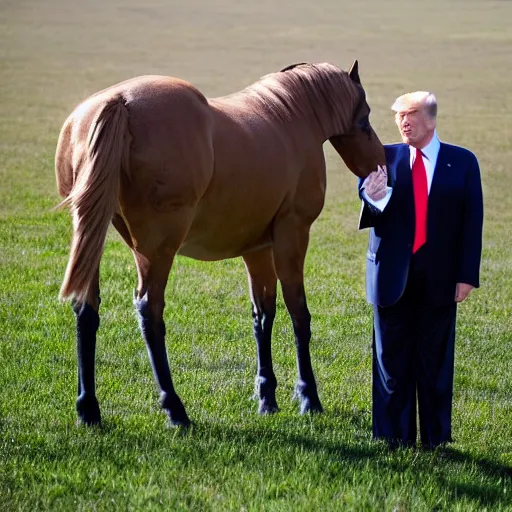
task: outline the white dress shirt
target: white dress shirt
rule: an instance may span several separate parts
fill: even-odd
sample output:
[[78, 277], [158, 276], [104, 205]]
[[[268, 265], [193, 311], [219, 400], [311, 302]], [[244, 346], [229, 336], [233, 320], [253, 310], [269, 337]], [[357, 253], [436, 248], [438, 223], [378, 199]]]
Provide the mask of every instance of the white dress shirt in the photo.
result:
[[[427, 146], [422, 149], [423, 159], [426, 172], [427, 180], [428, 193], [430, 193], [435, 168], [440, 148], [440, 141], [436, 130], [431, 140]], [[363, 188], [362, 195], [367, 201], [382, 212], [388, 203], [392, 193], [392, 188], [388, 186], [386, 196], [378, 201], [371, 200], [364, 189], [365, 184], [363, 181], [362, 190]], [[411, 170], [416, 157], [416, 148], [409, 146], [410, 156], [410, 168]]]

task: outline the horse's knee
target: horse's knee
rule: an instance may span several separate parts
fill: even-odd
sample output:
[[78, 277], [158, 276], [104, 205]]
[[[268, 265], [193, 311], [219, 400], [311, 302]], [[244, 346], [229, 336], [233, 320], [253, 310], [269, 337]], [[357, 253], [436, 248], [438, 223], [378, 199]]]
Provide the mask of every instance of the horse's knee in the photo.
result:
[[163, 317], [163, 312], [165, 304], [163, 300], [158, 300], [154, 298], [150, 298], [147, 291], [141, 298], [138, 298], [137, 291], [134, 291], [133, 303], [138, 313], [142, 318], [147, 319], [152, 319], [156, 320]]
[[166, 332], [165, 325], [163, 321], [162, 315], [155, 314], [154, 308], [148, 299], [147, 292], [141, 299], [137, 298], [137, 294], [135, 291], [133, 303], [138, 314], [139, 324], [143, 335], [146, 336], [153, 334], [163, 337], [165, 337]]
[[[78, 333], [83, 332], [83, 334], [94, 333], [98, 330], [100, 322], [98, 309], [86, 302], [84, 303], [73, 300], [72, 305], [77, 321], [77, 327]], [[98, 307], [100, 300], [98, 296]]]
[[143, 318], [148, 318], [150, 313], [148, 298], [147, 293], [139, 299], [138, 294], [136, 290], [134, 290], [134, 294], [133, 301], [134, 306], [139, 315]]

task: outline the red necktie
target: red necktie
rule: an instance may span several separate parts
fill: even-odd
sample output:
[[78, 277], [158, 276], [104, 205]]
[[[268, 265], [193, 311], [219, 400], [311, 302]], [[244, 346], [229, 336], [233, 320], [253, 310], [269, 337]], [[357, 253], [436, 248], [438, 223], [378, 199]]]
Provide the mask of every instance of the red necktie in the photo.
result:
[[428, 195], [427, 177], [421, 151], [422, 150], [416, 149], [416, 156], [412, 168], [412, 178], [414, 195], [415, 213], [415, 234], [412, 252], [414, 253], [427, 241], [427, 217]]

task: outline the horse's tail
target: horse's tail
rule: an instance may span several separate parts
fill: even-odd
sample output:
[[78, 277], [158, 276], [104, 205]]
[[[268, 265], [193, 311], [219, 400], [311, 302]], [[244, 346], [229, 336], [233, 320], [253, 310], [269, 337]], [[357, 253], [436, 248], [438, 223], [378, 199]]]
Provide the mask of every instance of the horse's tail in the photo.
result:
[[130, 137], [128, 125], [128, 111], [122, 97], [119, 95], [106, 101], [101, 108], [90, 127], [85, 147], [83, 162], [77, 172], [76, 179], [69, 194], [58, 206], [68, 206], [72, 215], [74, 230], [69, 260], [60, 293], [60, 299], [72, 297], [82, 303], [86, 300], [90, 286], [99, 267], [108, 228], [118, 204], [121, 172], [128, 172]]

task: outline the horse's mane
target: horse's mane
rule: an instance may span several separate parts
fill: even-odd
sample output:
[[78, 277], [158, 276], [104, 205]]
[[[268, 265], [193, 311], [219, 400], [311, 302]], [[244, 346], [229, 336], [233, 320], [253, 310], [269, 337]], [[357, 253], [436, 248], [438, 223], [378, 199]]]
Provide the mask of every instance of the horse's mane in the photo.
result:
[[312, 111], [322, 127], [331, 126], [339, 133], [344, 133], [350, 124], [352, 115], [361, 98], [359, 89], [346, 72], [335, 66], [327, 63], [303, 64], [305, 63], [290, 65], [279, 72], [266, 75], [243, 90], [230, 96], [229, 100], [241, 101], [269, 112], [280, 120], [285, 122], [299, 115], [311, 115]]

